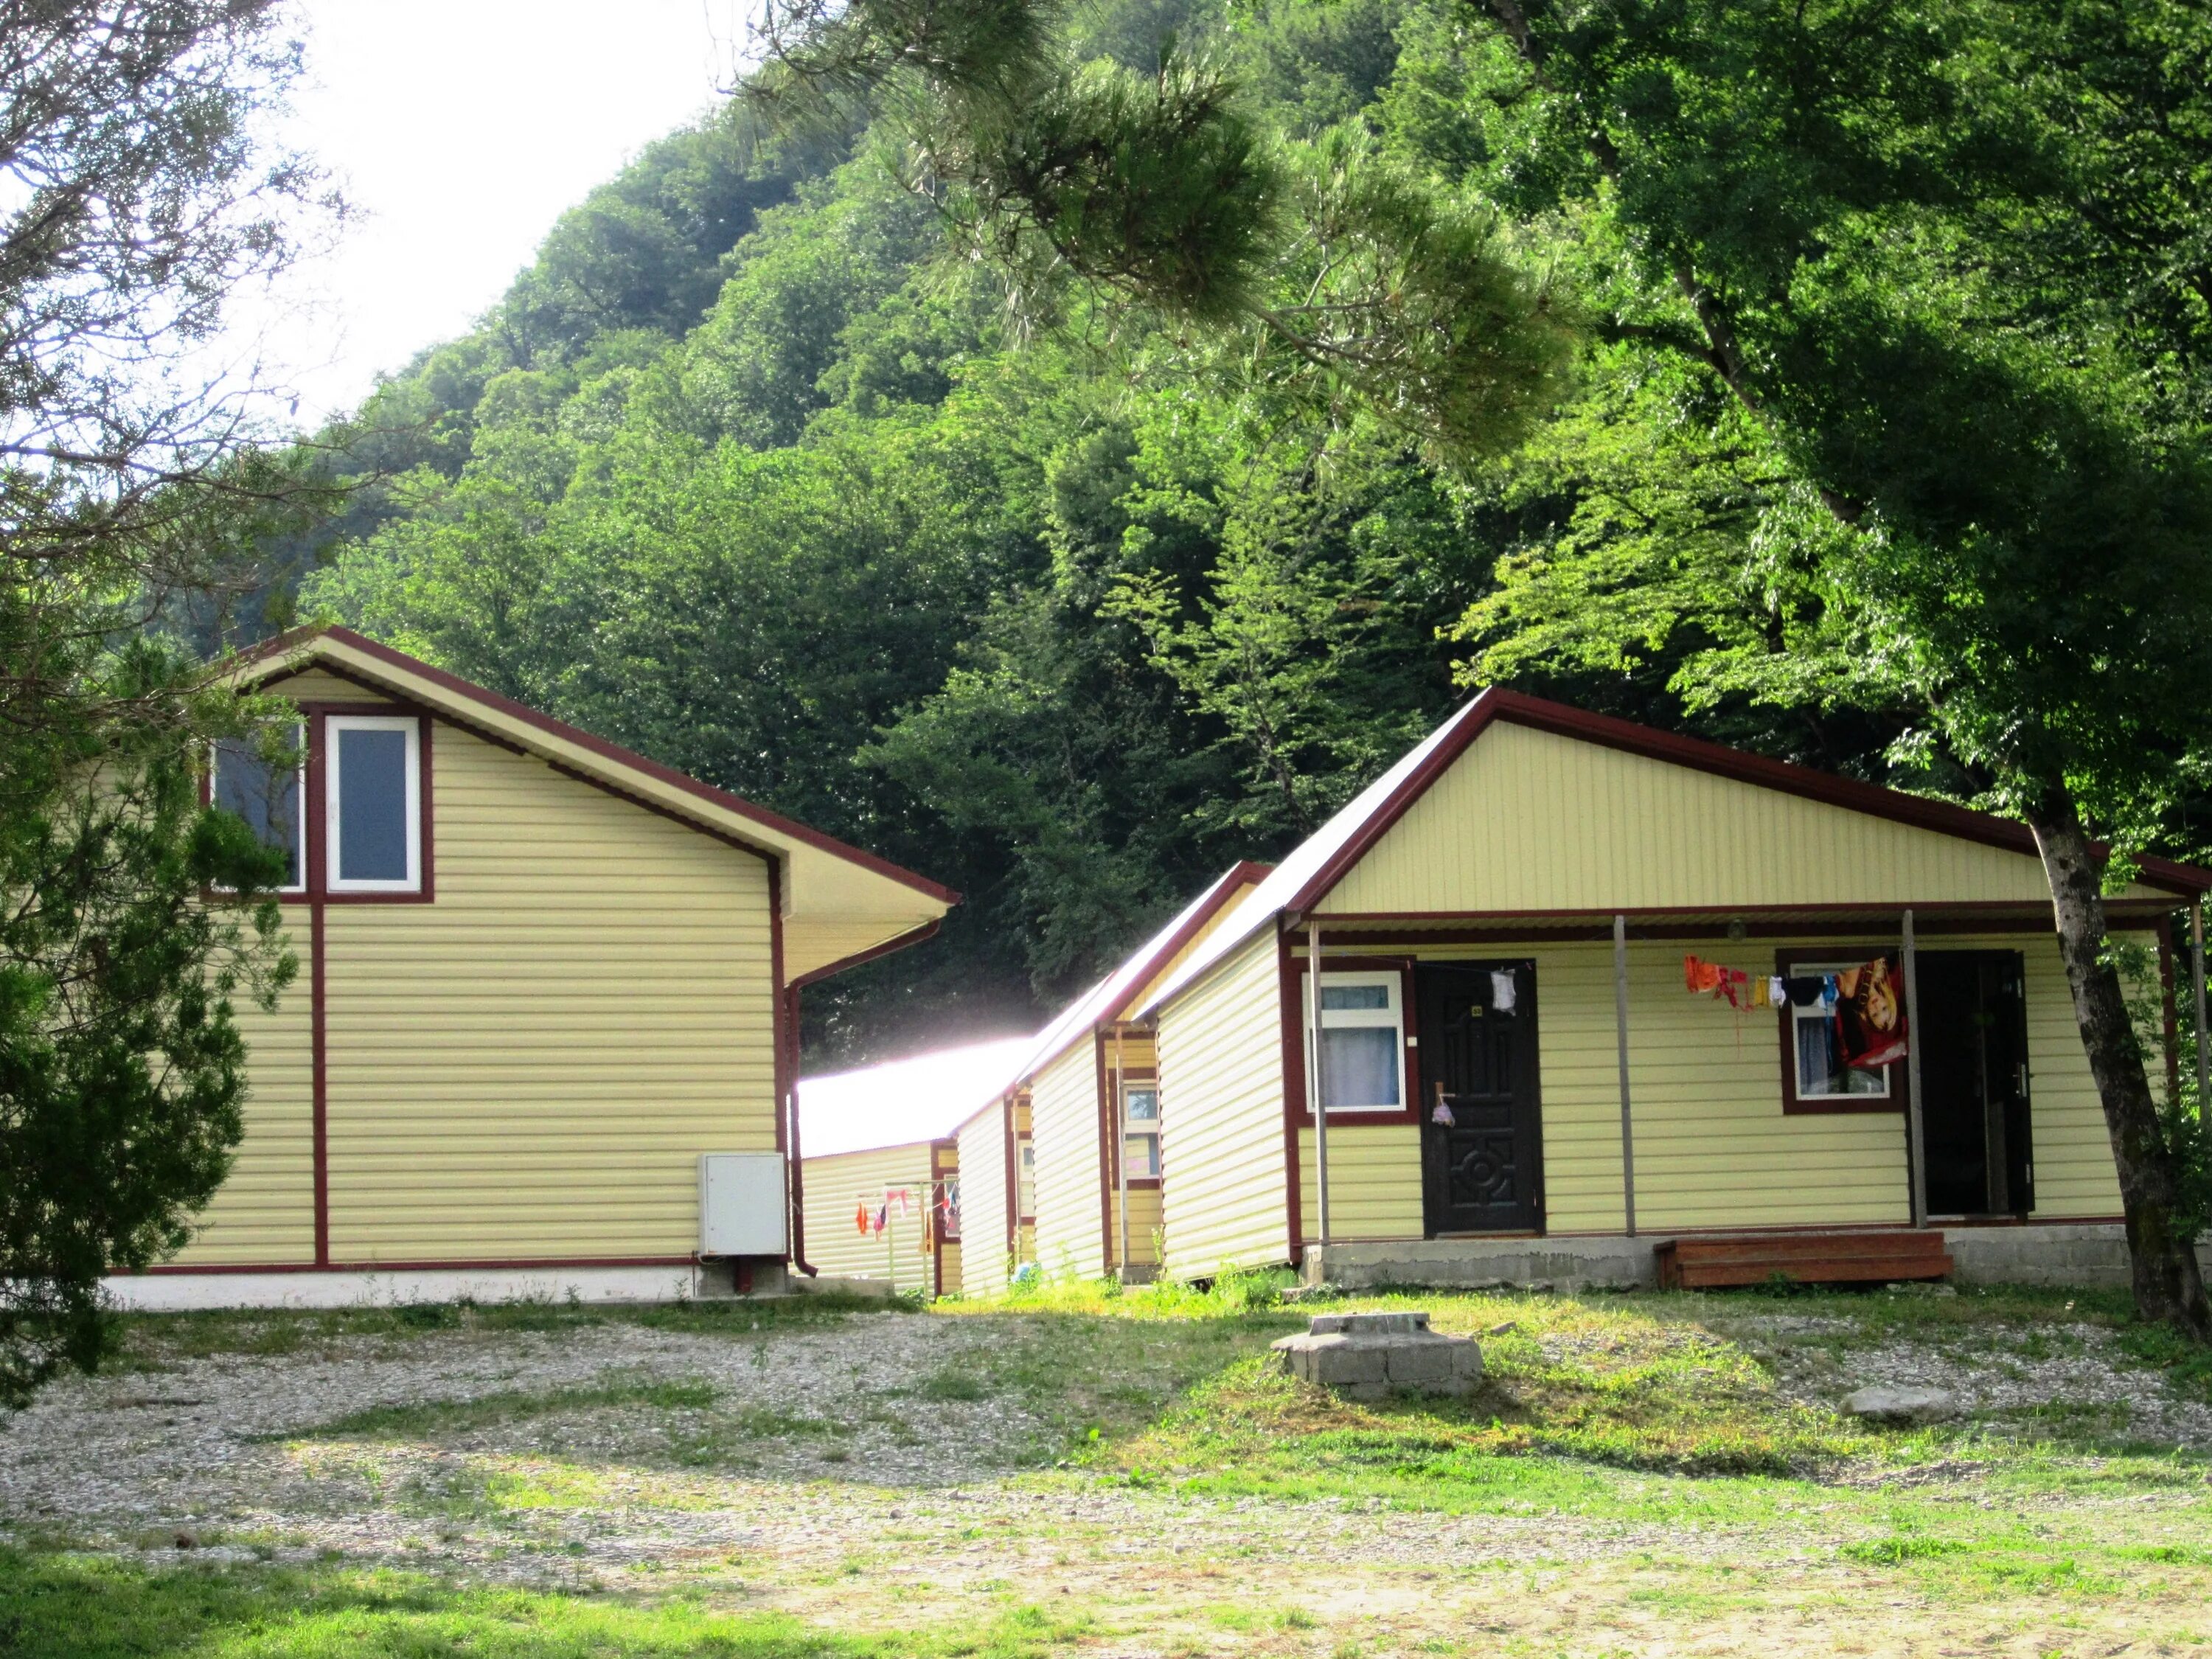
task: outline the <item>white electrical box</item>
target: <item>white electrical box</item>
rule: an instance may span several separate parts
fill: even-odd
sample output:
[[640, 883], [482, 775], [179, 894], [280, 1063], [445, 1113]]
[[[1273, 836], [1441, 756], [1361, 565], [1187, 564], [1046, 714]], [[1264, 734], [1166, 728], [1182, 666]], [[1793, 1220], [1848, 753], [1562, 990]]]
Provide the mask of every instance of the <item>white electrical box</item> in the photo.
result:
[[702, 1154], [699, 1159], [699, 1253], [702, 1257], [765, 1256], [781, 1258], [787, 1255], [786, 1161], [781, 1152]]

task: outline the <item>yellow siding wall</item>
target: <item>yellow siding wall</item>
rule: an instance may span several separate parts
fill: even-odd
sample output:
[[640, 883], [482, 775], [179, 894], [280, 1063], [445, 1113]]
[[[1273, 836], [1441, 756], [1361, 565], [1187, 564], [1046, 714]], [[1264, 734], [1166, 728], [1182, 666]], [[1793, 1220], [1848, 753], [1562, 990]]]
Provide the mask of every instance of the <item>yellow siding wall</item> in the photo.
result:
[[[932, 1257], [923, 1245], [927, 1236], [924, 1217], [931, 1181], [931, 1148], [927, 1142], [804, 1160], [804, 1204], [808, 1259], [822, 1275], [891, 1280], [899, 1290], [929, 1289], [932, 1278]], [[855, 1224], [856, 1209], [864, 1202], [872, 1211], [888, 1188], [910, 1188], [916, 1200], [908, 1214], [901, 1217], [895, 1208], [886, 1233], [861, 1235]]]
[[[1844, 960], [1895, 945], [1896, 940], [1732, 943], [1720, 939], [1630, 945], [1630, 1043], [1639, 1229], [1645, 1232], [1732, 1227], [1905, 1224], [1910, 1220], [1903, 1113], [1783, 1115], [1779, 1054], [1775, 1015], [1741, 1014], [1682, 990], [1680, 959], [1686, 952], [1756, 969], [1771, 963], [1775, 948]], [[1547, 1231], [1562, 1234], [1618, 1232], [1624, 1224], [1612, 951], [1609, 943], [1545, 947], [1422, 945], [1413, 954], [1437, 960], [1535, 957]], [[1928, 949], [2020, 950], [2025, 960], [2039, 1220], [2117, 1216], [2120, 1200], [2102, 1115], [2075, 1024], [2055, 941], [2039, 935], [1933, 939]], [[1423, 1229], [1419, 1132], [1415, 1127], [1331, 1125], [1332, 1232], [1340, 1240], [1420, 1237]], [[1309, 1236], [1318, 1231], [1312, 1132], [1302, 1131], [1302, 1211]]]
[[[2108, 1132], [2081, 1037], [2056, 940], [1993, 938], [1974, 943], [1990, 948], [2022, 949], [2024, 957], [2036, 1220], [2119, 1217], [2122, 1205]], [[2163, 1048], [2154, 1046], [2146, 1055], [2154, 1092], [2163, 1097], [2165, 1066]], [[2155, 939], [2143, 936], [2134, 942], [2154, 948]]]
[[696, 1249], [696, 1158], [702, 1152], [772, 1150], [775, 1144], [768, 871], [764, 861], [441, 722], [434, 743], [435, 903], [329, 906], [327, 1042], [332, 1258], [338, 1262], [683, 1255]]
[[963, 1273], [963, 1252], [962, 1244], [955, 1241], [941, 1246], [942, 1262], [941, 1282], [938, 1288], [939, 1292], [948, 1297], [965, 1294]]
[[[1419, 1128], [1413, 1124], [1356, 1125], [1332, 1121], [1328, 1136], [1330, 1189], [1329, 1237], [1337, 1243], [1423, 1237], [1425, 1229]], [[1318, 1238], [1321, 1228], [1315, 1133], [1310, 1128], [1300, 1131], [1302, 1227], [1309, 1238]]]
[[311, 669], [270, 684], [266, 690], [297, 703], [324, 702], [383, 703], [392, 701], [387, 696], [322, 669]]
[[1225, 1269], [1285, 1261], [1289, 1256], [1279, 996], [1275, 937], [1272, 928], [1256, 936], [1161, 1010], [1158, 1027], [1163, 1100], [1164, 1222], [1168, 1244], [1166, 1271], [1181, 1279], [1210, 1277]]
[[2048, 903], [2048, 886], [2037, 859], [1587, 742], [1500, 721], [1486, 731], [1326, 897], [1326, 911], [1335, 914], [1577, 909], [2005, 900]]
[[[1155, 1242], [1164, 1231], [1162, 1187], [1132, 1187], [1127, 1194], [1130, 1243], [1129, 1263], [1139, 1267], [1157, 1265], [1159, 1258]], [[1122, 1259], [1120, 1246], [1120, 1197], [1119, 1191], [1109, 1193], [1110, 1224], [1114, 1243], [1111, 1261], [1117, 1269]]]
[[303, 907], [287, 907], [286, 917], [301, 972], [274, 1014], [264, 1013], [243, 999], [237, 1006], [239, 1028], [248, 1048], [250, 1093], [244, 1111], [246, 1133], [228, 1177], [201, 1216], [198, 1232], [179, 1260], [187, 1265], [308, 1264], [314, 1260], [313, 1170], [313, 1097], [307, 914]]
[[1006, 1138], [1003, 1105], [996, 1104], [960, 1126], [957, 1139], [962, 1199], [962, 1295], [970, 1297], [995, 1295], [1006, 1290], [1008, 1271]]
[[1088, 1035], [1054, 1060], [1032, 1079], [1030, 1086], [1031, 1133], [1036, 1151], [1036, 1257], [1048, 1273], [1096, 1277], [1107, 1270], [1099, 1206], [1103, 1180], [1096, 1054]]

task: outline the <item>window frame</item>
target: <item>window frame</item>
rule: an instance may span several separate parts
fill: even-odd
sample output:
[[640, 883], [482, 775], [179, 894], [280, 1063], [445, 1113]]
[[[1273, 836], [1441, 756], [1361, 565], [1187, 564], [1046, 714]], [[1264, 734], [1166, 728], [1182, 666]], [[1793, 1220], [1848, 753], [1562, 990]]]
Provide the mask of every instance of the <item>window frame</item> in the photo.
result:
[[1033, 1138], [1025, 1132], [1017, 1136], [1015, 1154], [1016, 1224], [1035, 1222], [1036, 1163]]
[[[301, 898], [309, 895], [312, 865], [310, 848], [310, 749], [313, 722], [304, 714], [293, 722], [298, 761], [294, 774], [295, 805], [294, 820], [297, 880], [272, 890], [281, 898]], [[203, 803], [219, 806], [219, 774], [222, 739], [209, 743], [209, 767]], [[234, 893], [235, 890], [220, 886], [212, 890], [226, 894]]]
[[[1408, 975], [1402, 967], [1323, 963], [1318, 990], [1365, 985], [1382, 985], [1388, 992], [1388, 1006], [1383, 1010], [1318, 1010], [1320, 1031], [1311, 1047], [1316, 1063], [1319, 1064], [1325, 1033], [1331, 1030], [1387, 1029], [1395, 1031], [1395, 1060], [1399, 1101], [1395, 1104], [1334, 1105], [1322, 1099], [1319, 1103], [1330, 1119], [1409, 1119], [1417, 1115], [1412, 1103], [1413, 1078], [1407, 1053], [1413, 1034], [1409, 1015]], [[1302, 1062], [1307, 1051], [1305, 1024], [1307, 1007], [1304, 981], [1298, 981], [1298, 1051]], [[1310, 1124], [1313, 1115], [1306, 1107], [1302, 1087], [1299, 1104], [1304, 1120]]]
[[[1785, 1002], [1778, 1011], [1783, 1109], [1785, 1115], [1902, 1114], [1908, 1109], [1909, 1073], [1902, 1060], [1880, 1069], [1885, 1087], [1882, 1094], [1803, 1095], [1799, 1092], [1796, 1038], [1800, 1012]], [[1777, 950], [1775, 972], [1785, 977], [1840, 972], [1859, 966], [1874, 956], [1896, 951], [1893, 943], [1862, 945]]]
[[[429, 896], [425, 725], [422, 716], [411, 712], [372, 713], [349, 710], [324, 712], [320, 717], [323, 782], [321, 805], [323, 892], [334, 898], [414, 898]], [[403, 809], [409, 872], [404, 878], [343, 878], [338, 875], [343, 846], [343, 814], [340, 807], [342, 732], [401, 730], [405, 735], [404, 761], [405, 797]]]
[[[1160, 1127], [1162, 1108], [1157, 1074], [1132, 1068], [1127, 1075], [1117, 1079], [1121, 1145], [1120, 1157], [1123, 1165], [1128, 1167], [1128, 1181], [1132, 1188], [1158, 1185], [1164, 1176], [1164, 1153]], [[1137, 1093], [1149, 1093], [1154, 1100], [1154, 1112], [1149, 1129], [1133, 1129], [1129, 1109], [1130, 1097]], [[1128, 1142], [1136, 1138], [1152, 1141], [1151, 1169], [1141, 1172], [1128, 1164]]]

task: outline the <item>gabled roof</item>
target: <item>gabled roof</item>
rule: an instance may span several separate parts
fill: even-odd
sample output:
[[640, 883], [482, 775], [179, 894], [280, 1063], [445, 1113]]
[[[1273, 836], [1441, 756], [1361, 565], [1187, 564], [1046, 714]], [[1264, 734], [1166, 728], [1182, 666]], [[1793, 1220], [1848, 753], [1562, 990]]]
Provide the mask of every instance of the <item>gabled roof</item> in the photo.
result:
[[795, 983], [925, 937], [960, 896], [929, 879], [342, 627], [295, 629], [244, 653], [232, 671], [234, 684], [267, 685], [311, 667], [323, 669], [376, 691], [410, 702], [771, 860], [781, 870], [786, 975]]
[[[1580, 709], [1493, 686], [1467, 702], [1284, 859], [1137, 1012], [1148, 1012], [1188, 987], [1278, 915], [1299, 915], [1316, 906], [1487, 728], [1502, 721], [1589, 742], [2032, 857], [2039, 855], [2032, 830], [2014, 821]], [[2212, 872], [2160, 858], [2142, 859], [2137, 880], [2184, 899], [2212, 890]]]
[[926, 1143], [946, 1137], [979, 1109], [999, 1100], [1009, 1085], [1013, 1067], [1035, 1039], [1018, 1036], [951, 1048], [851, 1071], [801, 1079], [797, 1086], [802, 1156], [808, 1158]]
[[1074, 1001], [1041, 1031], [1010, 1079], [1010, 1086], [1030, 1079], [1103, 1022], [1127, 1017], [1130, 1005], [1244, 886], [1266, 880], [1272, 866], [1245, 861], [1231, 866], [1106, 976]]

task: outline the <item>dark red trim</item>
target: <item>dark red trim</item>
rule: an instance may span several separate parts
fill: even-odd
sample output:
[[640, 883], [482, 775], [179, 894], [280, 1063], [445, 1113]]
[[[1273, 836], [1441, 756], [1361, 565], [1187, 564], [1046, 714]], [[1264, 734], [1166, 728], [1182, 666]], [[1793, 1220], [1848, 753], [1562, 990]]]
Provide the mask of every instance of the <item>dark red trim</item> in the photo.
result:
[[[1807, 1101], [1798, 1096], [1796, 1086], [1796, 1060], [1793, 1013], [1786, 1004], [1777, 1011], [1780, 1055], [1781, 1103], [1784, 1115], [1900, 1115], [1909, 1110], [1909, 1066], [1901, 1061], [1884, 1068], [1891, 1091], [1888, 1097], [1878, 1099], [1847, 1097]], [[1778, 948], [1775, 953], [1774, 973], [1789, 975], [1792, 958], [1806, 953], [1801, 949]], [[1911, 1033], [1909, 1041], [1918, 1042], [1919, 1033]], [[1916, 915], [1916, 933], [1923, 932]]]
[[1101, 1153], [1099, 1191], [1103, 1272], [1112, 1273], [1117, 1266], [1114, 1247], [1115, 1197], [1119, 1164], [1112, 1127], [1112, 1109], [1107, 1094], [1107, 1081], [1109, 1071], [1105, 1056], [1106, 1036], [1094, 1027], [1094, 1115]]
[[610, 1267], [697, 1266], [697, 1257], [688, 1255], [566, 1258], [513, 1258], [209, 1265], [159, 1264], [123, 1277], [155, 1276], [232, 1276], [257, 1273], [368, 1273], [541, 1269], [570, 1267]]
[[2179, 1024], [2174, 979], [2174, 943], [2171, 913], [2162, 919], [2158, 932], [2158, 951], [2162, 1005], [2163, 1034], [2169, 1101], [2179, 1102], [2180, 1096]]
[[[433, 729], [440, 717], [426, 707], [397, 697], [380, 703], [316, 702], [298, 703], [307, 735], [308, 777], [303, 787], [308, 798], [301, 803], [301, 828], [308, 848], [305, 887], [276, 894], [281, 903], [333, 905], [434, 903], [435, 900], [434, 773]], [[325, 854], [328, 830], [325, 719], [333, 716], [363, 715], [416, 720], [418, 730], [418, 887], [412, 890], [380, 892], [330, 892]]]
[[[789, 1092], [789, 1115], [787, 1167], [790, 1171], [792, 1213], [791, 1261], [799, 1272], [809, 1277], [817, 1277], [817, 1269], [806, 1256], [803, 1203], [804, 1186], [801, 1121], [794, 1085]], [[801, 994], [798, 986], [791, 986], [779, 994], [787, 1006], [785, 1018], [786, 1038], [781, 1051], [787, 1075], [797, 1076], [798, 1032], [801, 1016]]]
[[319, 901], [310, 905], [310, 985], [313, 1216], [315, 1262], [327, 1267], [330, 1257], [330, 1218], [326, 946], [325, 906]]
[[[1301, 915], [1317, 904], [1492, 722], [1501, 720], [2010, 851], [2040, 858], [2033, 833], [2026, 825], [1947, 803], [1919, 797], [1492, 686], [1453, 716], [1443, 740], [1366, 817], [1282, 908]], [[2138, 862], [2144, 880], [2180, 894], [2195, 896], [2212, 890], [2212, 871], [2147, 856]]]
[[[1471, 945], [1610, 943], [1611, 927], [1575, 922], [1551, 928], [1516, 920], [1495, 927], [1416, 927], [1410, 926], [1331, 928], [1325, 915], [1321, 919], [1325, 938], [1351, 946], [1403, 950], [1431, 945]], [[1748, 939], [1851, 940], [1879, 934], [1883, 924], [1879, 914], [1856, 910], [1857, 921], [1745, 923], [1744, 937]], [[1916, 909], [1916, 931], [1924, 935], [1946, 937], [1989, 934], [2053, 935], [2051, 921], [2002, 918], [1921, 919]], [[1634, 942], [1710, 942], [1724, 937], [1726, 924], [1704, 921], [1668, 925], [1630, 926], [1626, 936]], [[2135, 931], [2154, 925], [2154, 914], [2148, 901], [2139, 908], [2122, 911], [2108, 905], [2108, 918], [2118, 929]], [[2163, 903], [2155, 907], [2155, 914], [2164, 914]]]
[[938, 932], [941, 924], [940, 919], [932, 919], [925, 923], [882, 943], [799, 975], [792, 984], [794, 989], [809, 986], [836, 974], [863, 964], [927, 940]]
[[1279, 990], [1279, 1016], [1284, 1085], [1282, 1112], [1286, 1165], [1286, 1213], [1288, 1249], [1293, 1265], [1302, 1264], [1304, 1247], [1299, 1128], [1303, 1116], [1305, 1085], [1303, 1046], [1303, 1009], [1297, 998], [1300, 981], [1293, 970], [1294, 957], [1289, 931], [1279, 916], [1276, 917]]
[[1005, 1166], [1006, 1249], [1010, 1261], [1018, 1247], [1019, 1217], [1018, 1207], [1018, 1170], [1015, 1111], [1016, 1091], [1009, 1090], [1001, 1098]]
[[330, 1261], [330, 1216], [327, 1007], [327, 948], [325, 898], [325, 850], [321, 806], [325, 798], [325, 762], [322, 720], [315, 713], [303, 709], [307, 737], [306, 787], [309, 803], [302, 803], [301, 830], [306, 841], [302, 868], [309, 904], [310, 946], [311, 1126], [313, 1246], [315, 1264], [326, 1267]]
[[[313, 626], [289, 631], [240, 653], [241, 665], [281, 656], [320, 636], [362, 653], [404, 672], [417, 676], [465, 700], [494, 710], [767, 828], [870, 870], [949, 905], [960, 902], [958, 893], [883, 859], [704, 783], [587, 732], [553, 718], [347, 629], [336, 626]], [[332, 666], [316, 658], [319, 666]]]

